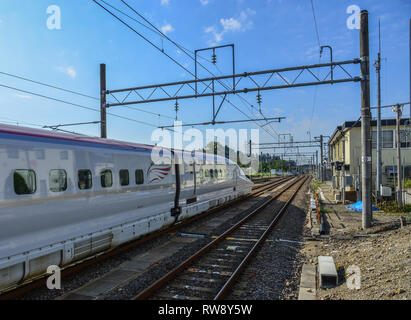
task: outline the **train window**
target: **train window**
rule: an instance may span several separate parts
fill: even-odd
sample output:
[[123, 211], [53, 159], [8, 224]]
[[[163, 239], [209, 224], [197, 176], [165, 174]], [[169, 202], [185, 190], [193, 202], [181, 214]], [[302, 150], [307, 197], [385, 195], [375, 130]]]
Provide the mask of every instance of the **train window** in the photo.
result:
[[200, 178], [203, 178], [204, 176], [204, 174], [203, 169], [200, 169]]
[[209, 177], [209, 172], [207, 168], [205, 171], [205, 177]]
[[210, 169], [210, 177], [213, 178], [214, 177], [214, 173], [213, 169]]
[[218, 178], [218, 170], [217, 169], [213, 170], [215, 171], [215, 177]]
[[49, 185], [50, 191], [55, 192], [61, 192], [66, 190], [67, 188], [67, 174], [65, 170], [59, 169], [53, 169], [55, 170], [50, 170], [49, 175]]
[[121, 186], [125, 186], [129, 185], [129, 171], [125, 169], [119, 171], [120, 183]]
[[112, 174], [111, 170], [107, 170], [109, 169], [101, 171], [101, 185], [103, 188], [107, 188], [112, 186], [113, 185], [113, 181]]
[[83, 190], [92, 188], [92, 175], [90, 170], [79, 170], [78, 173], [78, 185], [79, 189]]
[[143, 170], [139, 169], [138, 168], [135, 172], [135, 176], [136, 184], [143, 184], [144, 182], [144, 174]]
[[34, 171], [32, 170], [15, 170], [14, 173], [14, 189], [16, 194], [21, 195], [27, 194], [31, 194], [35, 193], [36, 189], [36, 176]]
[[223, 177], [223, 171], [221, 169], [219, 170], [220, 176], [222, 179]]

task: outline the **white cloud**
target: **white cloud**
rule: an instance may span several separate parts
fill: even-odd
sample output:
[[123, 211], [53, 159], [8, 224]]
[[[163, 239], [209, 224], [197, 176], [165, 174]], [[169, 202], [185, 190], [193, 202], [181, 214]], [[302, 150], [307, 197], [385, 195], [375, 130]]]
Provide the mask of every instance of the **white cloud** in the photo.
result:
[[223, 19], [220, 19], [220, 22], [223, 27], [224, 31], [236, 31], [240, 30], [242, 26], [241, 24], [242, 23], [237, 20], [233, 18], [225, 19], [221, 18]]
[[168, 5], [169, 4], [169, 0], [161, 0], [161, 5]]
[[167, 34], [169, 32], [173, 32], [174, 30], [174, 29], [171, 24], [165, 24], [165, 25], [161, 27], [161, 29], [162, 33]]
[[257, 13], [255, 11], [249, 8], [245, 10], [241, 11], [237, 18], [232, 17], [228, 18], [220, 18], [220, 22], [222, 29], [220, 32], [215, 26], [210, 26], [205, 29], [205, 33], [210, 33], [214, 36], [214, 40], [213, 44], [223, 41], [223, 35], [228, 32], [239, 32], [239, 31], [243, 32], [251, 28], [254, 22], [249, 18]]
[[70, 77], [74, 79], [75, 78], [77, 73], [76, 72], [74, 68], [72, 66], [66, 67], [58, 66], [60, 67], [56, 67], [56, 70], [66, 74], [70, 76]]
[[20, 94], [16, 94], [15, 96], [23, 99], [31, 99], [32, 97], [32, 96]]
[[207, 5], [210, 1], [211, 0], [200, 0], [200, 1], [203, 6]]

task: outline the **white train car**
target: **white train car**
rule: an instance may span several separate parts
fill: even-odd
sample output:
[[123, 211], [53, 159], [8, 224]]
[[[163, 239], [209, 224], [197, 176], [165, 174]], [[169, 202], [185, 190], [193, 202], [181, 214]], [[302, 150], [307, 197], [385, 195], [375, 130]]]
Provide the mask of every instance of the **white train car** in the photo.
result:
[[109, 250], [121, 244], [170, 225], [175, 222], [198, 214], [232, 199], [251, 192], [252, 184], [236, 164], [228, 160], [203, 164], [200, 158], [188, 164], [177, 164], [177, 155], [172, 152], [171, 164], [155, 165], [151, 159], [151, 146], [12, 126], [0, 124], [0, 292], [26, 280], [45, 273], [49, 265], [65, 266], [98, 253]]

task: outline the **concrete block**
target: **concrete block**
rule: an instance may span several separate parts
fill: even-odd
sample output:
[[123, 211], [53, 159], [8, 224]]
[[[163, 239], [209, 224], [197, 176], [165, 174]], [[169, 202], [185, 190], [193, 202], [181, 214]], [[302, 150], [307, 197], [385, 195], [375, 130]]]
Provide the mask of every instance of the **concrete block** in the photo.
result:
[[302, 268], [301, 275], [300, 285], [299, 290], [298, 300], [316, 300], [316, 267], [313, 265], [304, 264]]
[[330, 288], [334, 287], [338, 285], [338, 276], [334, 261], [332, 256], [319, 256], [318, 259], [318, 268], [320, 287], [323, 288]]

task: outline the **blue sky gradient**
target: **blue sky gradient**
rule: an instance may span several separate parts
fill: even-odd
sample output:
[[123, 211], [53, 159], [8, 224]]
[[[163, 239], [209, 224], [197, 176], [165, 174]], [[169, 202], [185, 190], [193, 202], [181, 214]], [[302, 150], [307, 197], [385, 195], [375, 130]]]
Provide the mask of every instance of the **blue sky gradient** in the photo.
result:
[[[28, 0], [22, 1], [2, 0], [0, 6], [0, 41], [2, 45], [0, 52], [0, 71], [29, 78], [98, 97], [99, 93], [99, 63], [107, 63], [107, 88], [113, 89], [191, 79], [190, 75], [116, 20], [90, 0]], [[237, 73], [318, 63], [319, 51], [310, 0], [225, 0], [155, 0], [151, 1], [129, 0], [127, 2], [159, 28], [163, 28], [171, 38], [191, 50], [217, 45], [235, 43]], [[383, 1], [369, 0], [314, 0], [320, 43], [333, 46], [335, 62], [359, 57], [359, 31], [347, 29], [347, 6], [354, 4], [369, 11], [370, 43], [370, 59], [373, 64], [378, 52], [378, 20], [381, 19], [382, 47], [382, 104], [409, 101], [409, 21], [411, 14], [411, 2], [404, 0]], [[360, 114], [360, 83], [343, 84], [268, 91], [262, 94], [262, 111], [267, 116], [283, 116], [288, 118], [280, 124], [274, 123], [273, 127], [277, 133], [292, 133], [295, 140], [308, 139], [307, 131], [311, 130], [311, 136], [332, 134], [336, 126], [347, 120], [356, 120]], [[43, 125], [100, 120], [98, 113], [0, 87], [1, 121], [14, 121]], [[108, 116], [108, 137], [135, 142], [150, 143], [152, 127]], [[27, 90], [98, 109], [99, 101], [64, 93], [0, 74], [0, 84]], [[211, 97], [181, 101], [178, 118], [187, 123], [212, 120]], [[138, 24], [127, 19], [130, 24], [186, 67], [194, 72], [194, 63], [172, 45]], [[173, 120], [120, 107], [112, 107], [110, 112], [149, 123], [155, 126], [171, 124]], [[135, 106], [139, 108], [175, 118], [173, 101]], [[46, 23], [49, 16], [46, 11], [49, 5], [58, 5], [61, 9], [61, 30], [48, 30]], [[215, 74], [230, 74], [231, 62], [229, 52], [218, 53], [218, 69], [202, 60]], [[225, 103], [218, 120], [236, 120], [246, 118], [230, 105]], [[96, 124], [71, 128], [78, 132], [98, 136], [99, 128]], [[250, 116], [257, 111], [245, 104], [235, 95], [229, 100]], [[371, 104], [376, 105], [376, 73], [371, 63]], [[254, 123], [237, 125], [226, 125], [221, 128], [258, 128]], [[117, 0], [105, 0], [130, 14], [134, 14]], [[275, 140], [272, 136], [261, 130], [260, 141], [267, 142]], [[242, 94], [251, 104], [256, 105], [255, 93]], [[383, 117], [394, 117], [392, 110], [383, 110]], [[350, 68], [354, 75], [359, 75], [359, 65]], [[321, 57], [321, 62], [328, 62], [328, 52]], [[210, 54], [204, 52], [203, 57], [210, 60]], [[200, 76], [209, 76], [203, 70]]]

